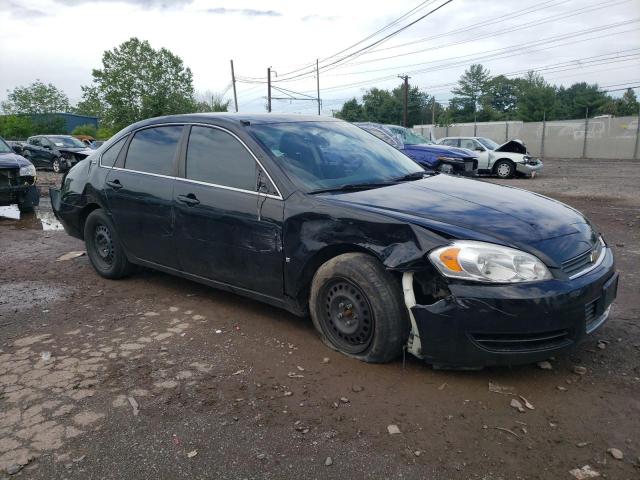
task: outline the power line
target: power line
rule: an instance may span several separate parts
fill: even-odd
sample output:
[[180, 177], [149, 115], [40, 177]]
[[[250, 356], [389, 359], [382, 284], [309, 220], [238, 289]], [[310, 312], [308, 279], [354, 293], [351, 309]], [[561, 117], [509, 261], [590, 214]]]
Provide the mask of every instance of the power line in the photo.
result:
[[[322, 67], [324, 69], [333, 65], [335, 65], [361, 52], [369, 49], [389, 39], [431, 15], [453, 1], [454, 0], [446, 0], [445, 2], [421, 16], [417, 19], [374, 42], [332, 62]], [[301, 73], [287, 78], [279, 79], [278, 82], [288, 81], [303, 76], [307, 76], [313, 73], [313, 71]]]

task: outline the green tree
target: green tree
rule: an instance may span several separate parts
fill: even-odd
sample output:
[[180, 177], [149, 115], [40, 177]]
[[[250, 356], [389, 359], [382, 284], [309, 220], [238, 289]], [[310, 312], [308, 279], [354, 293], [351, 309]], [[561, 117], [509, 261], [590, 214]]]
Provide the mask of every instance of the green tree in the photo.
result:
[[90, 136], [94, 138], [96, 138], [97, 132], [97, 128], [92, 124], [83, 124], [85, 125], [80, 125], [74, 128], [72, 132], [70, 133], [73, 135], [85, 135]]
[[223, 94], [208, 91], [197, 94], [194, 110], [196, 112], [227, 112], [231, 101], [227, 99], [225, 101]]
[[10, 140], [16, 140], [25, 139], [33, 134], [34, 130], [34, 125], [31, 119], [28, 115], [5, 115], [0, 117], [0, 137]]
[[480, 64], [472, 64], [463, 74], [458, 82], [458, 86], [451, 91], [454, 95], [453, 104], [455, 107], [456, 116], [460, 117], [459, 121], [473, 121], [476, 116], [481, 112], [481, 99], [486, 95], [490, 78], [491, 80], [490, 72]]
[[601, 109], [602, 113], [618, 116], [627, 116], [638, 115], [640, 105], [633, 89], [627, 89], [621, 98], [616, 98], [608, 97], [606, 102]]
[[545, 117], [547, 120], [556, 118], [556, 88], [548, 84], [540, 74], [530, 71], [525, 78], [516, 79], [517, 91], [517, 101], [516, 110], [518, 119], [524, 121], [542, 121]]
[[74, 110], [76, 114], [90, 116], [101, 118], [104, 116], [105, 104], [103, 99], [97, 86], [81, 86], [82, 92], [82, 99], [77, 104]]
[[64, 92], [50, 83], [46, 84], [37, 79], [32, 85], [15, 87], [12, 91], [8, 91], [7, 98], [1, 105], [3, 111], [7, 114], [40, 114], [62, 112], [67, 112], [71, 110], [68, 97]]
[[485, 85], [485, 90], [480, 100], [482, 107], [482, 116], [487, 118], [487, 120], [502, 120], [512, 118], [515, 112], [518, 99], [518, 95], [517, 82], [508, 78], [502, 74], [489, 79]]
[[608, 100], [607, 95], [598, 88], [597, 84], [590, 85], [584, 82], [574, 84], [567, 88], [560, 88], [557, 92], [558, 110], [562, 113], [563, 117], [569, 119], [584, 118], [587, 113], [591, 116], [601, 112]]
[[336, 117], [350, 122], [359, 122], [367, 120], [364, 113], [363, 105], [359, 104], [356, 98], [351, 98], [353, 99], [347, 101], [343, 104], [341, 109], [335, 114]]
[[366, 120], [379, 123], [388, 124], [400, 124], [402, 120], [402, 106], [397, 97], [391, 94], [388, 90], [376, 88], [372, 88], [365, 93], [362, 98], [364, 115]]
[[136, 38], [132, 38], [112, 50], [105, 51], [102, 58], [102, 69], [93, 69], [93, 84], [83, 90], [82, 111], [102, 109], [102, 120], [107, 126], [117, 130], [142, 119], [164, 115], [192, 112], [195, 108], [192, 72], [180, 58], [165, 48], [154, 50], [147, 41], [142, 41]]
[[[429, 123], [431, 118], [431, 97], [426, 93], [420, 90], [419, 86], [410, 86], [408, 93], [407, 104], [407, 118], [409, 126]], [[396, 123], [401, 124], [404, 106], [404, 86], [401, 85], [392, 91], [392, 95], [395, 101], [400, 107], [400, 119]]]

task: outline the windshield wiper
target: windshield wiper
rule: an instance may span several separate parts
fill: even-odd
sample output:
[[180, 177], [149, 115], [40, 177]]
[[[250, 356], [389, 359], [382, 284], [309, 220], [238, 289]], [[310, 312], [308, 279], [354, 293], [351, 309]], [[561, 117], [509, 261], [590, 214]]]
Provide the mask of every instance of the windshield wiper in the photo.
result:
[[395, 178], [391, 181], [396, 182], [410, 181], [423, 179], [428, 173], [427, 171], [422, 171], [418, 172], [414, 172], [397, 178]]
[[330, 192], [351, 191], [365, 190], [370, 189], [393, 185], [397, 182], [395, 181], [374, 182], [370, 183], [350, 184], [339, 185], [334, 187], [329, 187], [321, 189], [313, 190], [307, 193], [313, 194]]

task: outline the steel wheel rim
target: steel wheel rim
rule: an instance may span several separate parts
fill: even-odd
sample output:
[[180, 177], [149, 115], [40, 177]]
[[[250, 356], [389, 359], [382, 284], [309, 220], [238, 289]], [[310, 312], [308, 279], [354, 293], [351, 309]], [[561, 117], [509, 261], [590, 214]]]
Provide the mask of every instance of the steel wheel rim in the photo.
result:
[[53, 168], [54, 172], [59, 173], [60, 171], [60, 164], [59, 160], [54, 160], [53, 164]]
[[498, 166], [498, 173], [499, 175], [504, 177], [509, 175], [511, 171], [511, 168], [506, 164], [504, 163]]
[[337, 278], [331, 280], [325, 287], [323, 296], [324, 300], [322, 315], [323, 328], [326, 335], [337, 348], [345, 353], [356, 354], [365, 351], [371, 343], [374, 334], [375, 320], [369, 300], [362, 290], [355, 283], [343, 278]]
[[96, 226], [94, 233], [94, 249], [97, 254], [97, 259], [106, 267], [110, 267], [113, 263], [114, 258], [113, 241], [111, 233], [107, 227], [103, 224]]

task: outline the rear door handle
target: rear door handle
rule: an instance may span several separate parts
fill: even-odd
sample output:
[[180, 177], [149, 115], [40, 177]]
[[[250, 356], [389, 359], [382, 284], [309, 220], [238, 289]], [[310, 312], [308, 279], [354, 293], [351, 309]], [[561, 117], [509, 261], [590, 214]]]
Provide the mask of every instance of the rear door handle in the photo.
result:
[[199, 204], [200, 202], [193, 193], [189, 193], [188, 195], [179, 195], [177, 196], [177, 200], [187, 205], [192, 206]]
[[123, 187], [123, 186], [118, 179], [111, 181], [107, 181], [106, 184], [110, 187], [116, 190], [117, 190]]

